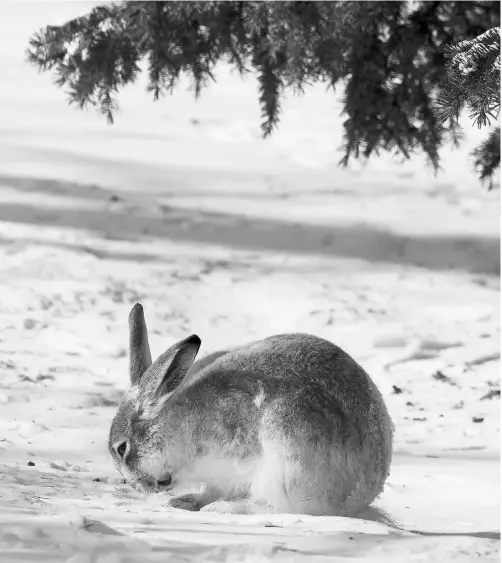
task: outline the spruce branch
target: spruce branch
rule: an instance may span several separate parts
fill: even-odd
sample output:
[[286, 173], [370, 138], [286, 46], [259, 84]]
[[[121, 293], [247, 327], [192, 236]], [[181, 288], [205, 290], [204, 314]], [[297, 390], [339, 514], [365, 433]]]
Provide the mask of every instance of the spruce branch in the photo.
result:
[[[464, 104], [480, 125], [498, 116], [498, 107], [494, 98], [500, 79], [500, 60], [498, 44], [499, 3], [489, 1], [415, 2], [299, 1], [274, 2], [209, 0], [204, 2], [153, 1], [132, 1], [95, 7], [86, 15], [72, 20], [61, 26], [49, 26], [32, 35], [27, 52], [28, 61], [40, 70], [52, 73], [56, 85], [66, 90], [69, 101], [78, 107], [93, 106], [111, 122], [118, 108], [117, 97], [122, 88], [136, 80], [144, 66], [148, 77], [147, 90], [157, 101], [164, 93], [173, 93], [184, 75], [191, 80], [196, 98], [214, 78], [214, 68], [221, 61], [226, 61], [241, 74], [254, 71], [258, 79], [263, 137], [269, 136], [279, 124], [282, 98], [286, 91], [303, 92], [308, 85], [321, 82], [330, 90], [340, 87], [345, 117], [342, 165], [347, 165], [350, 158], [369, 158], [383, 149], [406, 159], [418, 151], [425, 152], [434, 170], [439, 170], [439, 149], [447, 138], [461, 142], [456, 120]], [[465, 95], [466, 84], [472, 86], [470, 97]], [[443, 105], [438, 113], [436, 104], [438, 99]], [[448, 44], [456, 46], [446, 54]]]
[[[493, 120], [498, 122], [500, 107], [500, 27], [494, 27], [472, 39], [460, 42], [447, 48], [446, 53], [448, 58], [446, 79], [437, 101], [437, 111], [438, 119], [441, 124], [448, 123], [450, 132], [455, 132], [458, 127], [458, 121], [462, 110], [466, 108], [473, 123], [479, 128], [490, 125]], [[488, 182], [489, 189], [493, 189], [493, 175], [500, 167], [500, 128], [498, 125], [488, 136], [471, 154], [475, 169], [481, 182]]]
[[482, 183], [483, 182], [488, 182], [488, 190], [492, 190], [494, 186], [493, 179], [494, 174], [500, 167], [500, 144], [501, 140], [500, 135], [500, 125], [490, 132], [486, 140], [480, 143], [478, 147], [472, 151], [471, 156], [473, 159], [474, 167]]
[[447, 74], [443, 90], [438, 98], [437, 103], [439, 109], [438, 118], [441, 123], [449, 121], [458, 121], [460, 114], [465, 106], [468, 110], [471, 118], [478, 128], [489, 125], [492, 119], [497, 121], [500, 109], [500, 28], [495, 27], [473, 39], [464, 41], [448, 48], [445, 55], [450, 59], [447, 64]]

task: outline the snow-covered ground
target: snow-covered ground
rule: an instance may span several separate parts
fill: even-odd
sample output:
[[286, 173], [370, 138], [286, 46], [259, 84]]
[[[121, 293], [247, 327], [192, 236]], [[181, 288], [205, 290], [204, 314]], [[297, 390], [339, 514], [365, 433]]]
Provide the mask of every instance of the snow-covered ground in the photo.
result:
[[[42, 25], [59, 23], [90, 8], [91, 3], [7, 3], [0, 19], [0, 431], [0, 561], [108, 562], [160, 561], [334, 561], [498, 561], [500, 493], [499, 470], [500, 343], [499, 308], [499, 192], [488, 194], [480, 188], [468, 162], [468, 151], [484, 132], [471, 131], [462, 151], [444, 149], [444, 172], [434, 178], [421, 156], [402, 165], [388, 156], [340, 169], [341, 118], [335, 96], [320, 87], [285, 102], [281, 128], [267, 142], [260, 139], [256, 84], [252, 78], [242, 81], [222, 67], [218, 81], [196, 103], [186, 88], [155, 104], [148, 99], [142, 83], [123, 92], [115, 126], [109, 127], [98, 114], [71, 109], [50, 79], [22, 62], [29, 35]], [[229, 516], [189, 513], [165, 507], [165, 496], [141, 497], [119, 481], [106, 449], [108, 428], [118, 401], [127, 386], [127, 314], [137, 300], [145, 306], [153, 353], [160, 353], [176, 340], [195, 332], [203, 339], [202, 353], [283, 331], [309, 331], [338, 343], [368, 369], [383, 392], [396, 426], [395, 456], [387, 487], [379, 502], [407, 532], [398, 532], [376, 523], [340, 518], [295, 516]]]

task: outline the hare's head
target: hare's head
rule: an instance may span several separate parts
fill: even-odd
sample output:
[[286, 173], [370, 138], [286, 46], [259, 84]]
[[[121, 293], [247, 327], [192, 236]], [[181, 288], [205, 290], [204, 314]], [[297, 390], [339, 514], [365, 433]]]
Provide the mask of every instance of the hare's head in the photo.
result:
[[146, 326], [142, 306], [136, 303], [129, 316], [130, 346], [130, 389], [120, 404], [111, 426], [109, 438], [109, 450], [116, 466], [125, 479], [138, 489], [145, 491], [151, 491], [170, 486], [174, 459], [170, 459], [169, 444], [174, 436], [176, 423], [169, 410], [168, 399], [181, 382], [197, 355], [201, 342], [198, 336], [193, 335], [179, 342], [167, 350], [153, 364], [151, 357]]

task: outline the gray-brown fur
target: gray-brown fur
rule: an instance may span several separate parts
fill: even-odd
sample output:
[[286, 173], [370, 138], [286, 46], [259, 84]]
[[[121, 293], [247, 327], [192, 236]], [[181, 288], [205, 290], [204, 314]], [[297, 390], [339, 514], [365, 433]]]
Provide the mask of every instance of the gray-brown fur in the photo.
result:
[[[110, 451], [119, 469], [132, 484], [143, 490], [155, 491], [158, 482], [172, 479], [172, 488], [189, 483], [204, 485], [202, 492], [179, 496], [170, 503], [179, 508], [243, 512], [291, 512], [311, 514], [356, 515], [380, 494], [389, 471], [392, 452], [392, 424], [380, 393], [366, 372], [344, 351], [326, 340], [307, 334], [286, 334], [274, 336], [228, 351], [215, 353], [187, 367], [193, 360], [196, 337], [191, 337], [169, 349], [136, 380], [119, 408], [110, 432]], [[127, 441], [127, 455], [121, 460], [116, 447]], [[131, 329], [146, 332], [146, 326], [140, 323]]]

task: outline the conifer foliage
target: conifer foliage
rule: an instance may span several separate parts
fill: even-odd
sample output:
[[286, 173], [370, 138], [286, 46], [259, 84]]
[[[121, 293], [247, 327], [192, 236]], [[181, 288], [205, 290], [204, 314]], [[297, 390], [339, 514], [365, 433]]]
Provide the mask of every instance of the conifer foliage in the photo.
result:
[[[457, 123], [462, 109], [467, 106], [471, 118], [479, 128], [499, 122], [500, 102], [500, 27], [494, 27], [472, 40], [465, 40], [453, 46], [446, 52], [450, 59], [447, 65], [447, 76], [441, 94], [438, 100], [440, 122]], [[482, 182], [488, 179], [490, 190], [493, 186], [493, 174], [500, 166], [500, 127], [498, 124], [489, 134], [487, 139], [473, 151], [474, 165]]]
[[407, 158], [417, 150], [424, 151], [435, 170], [439, 167], [439, 149], [449, 137], [459, 138], [456, 119], [446, 119], [437, 109], [438, 96], [443, 92], [447, 71], [447, 47], [480, 36], [499, 24], [500, 2], [480, 1], [463, 2], [405, 1], [380, 2], [324, 1], [295, 2], [291, 1], [257, 2], [216, 1], [194, 2], [132, 2], [97, 6], [90, 13], [59, 26], [48, 26], [32, 36], [27, 53], [28, 60], [44, 71], [52, 71], [57, 85], [66, 89], [70, 102], [80, 107], [93, 105], [112, 122], [117, 109], [117, 93], [126, 85], [135, 81], [146, 63], [148, 90], [155, 99], [175, 89], [182, 75], [191, 76], [195, 95], [199, 96], [207, 84], [214, 79], [215, 65], [222, 60], [228, 62], [242, 74], [253, 70], [258, 76], [263, 136], [269, 136], [279, 124], [282, 98], [286, 90], [303, 91], [309, 84], [320, 82], [340, 91], [343, 101], [344, 124], [343, 165], [352, 157], [367, 158], [383, 149]]

